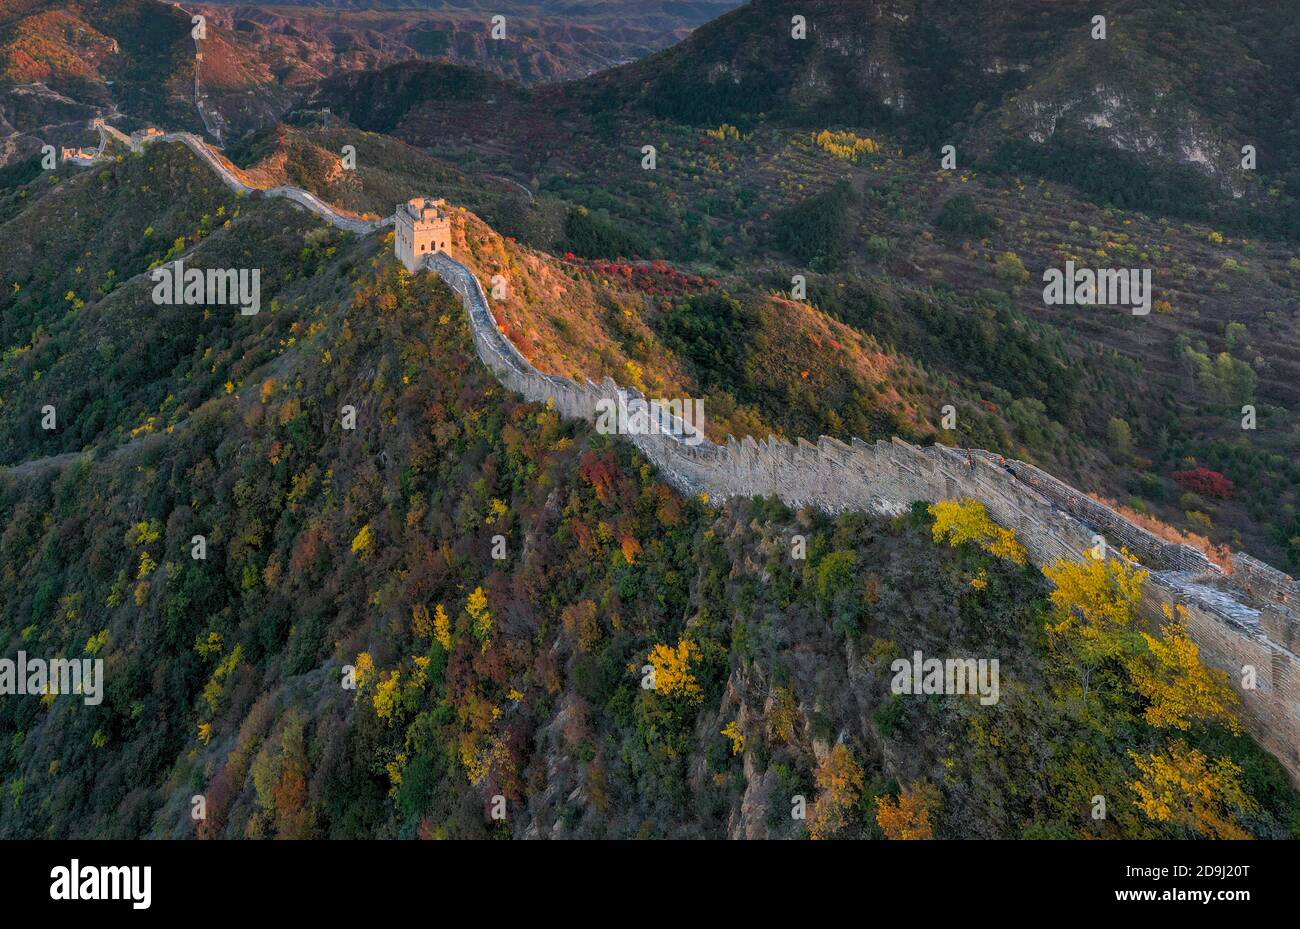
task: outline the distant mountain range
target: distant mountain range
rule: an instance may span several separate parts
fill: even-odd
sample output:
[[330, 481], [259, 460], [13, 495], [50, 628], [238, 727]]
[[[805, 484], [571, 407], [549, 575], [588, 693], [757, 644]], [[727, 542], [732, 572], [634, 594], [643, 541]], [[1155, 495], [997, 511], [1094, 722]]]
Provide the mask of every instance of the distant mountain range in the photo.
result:
[[193, 102], [194, 47], [188, 18], [178, 10], [151, 0], [85, 0], [75, 3], [34, 0], [3, 0], [0, 4], [0, 141], [0, 165], [19, 152], [29, 153], [35, 139], [18, 139], [27, 133], [55, 143], [85, 138], [85, 124], [91, 116], [128, 114], [139, 119], [182, 128], [200, 128]]
[[[1300, 164], [1300, 21], [1290, 0], [1227, 5], [1195, 0], [1124, 0], [1106, 5], [1106, 39], [1093, 38], [1097, 4], [1074, 0], [1046, 4], [1032, 0], [974, 0], [958, 4], [920, 0], [847, 1], [756, 0], [700, 29], [674, 48], [623, 69], [600, 76], [593, 83], [621, 100], [635, 102], [660, 115], [701, 123], [763, 115], [820, 125], [842, 123], [894, 127], [931, 145], [966, 145], [984, 155], [1009, 139], [1046, 144], [1061, 140], [1093, 142], [1161, 161], [1190, 164], [1217, 175], [1231, 174], [1239, 163], [1241, 145], [1255, 144], [1262, 164], [1277, 174]], [[794, 16], [805, 16], [808, 39], [791, 39]]]
[[[326, 10], [314, 4], [185, 4], [183, 8], [156, 0], [0, 0], [0, 141], [0, 166], [33, 149], [29, 133], [57, 143], [84, 143], [84, 125], [92, 116], [121, 114], [171, 127], [201, 129], [194, 106], [195, 48], [189, 20], [191, 12], [209, 18], [202, 59], [197, 66], [208, 107], [220, 114], [233, 135], [274, 123], [320, 80], [341, 71], [370, 70], [413, 59], [471, 63], [499, 76], [529, 83], [577, 78], [643, 56], [681, 39], [693, 28], [736, 5], [733, 0], [645, 4], [628, 0], [590, 4], [496, 2], [492, 4], [351, 4]], [[491, 15], [506, 15], [505, 38], [494, 42], [489, 35]]]
[[[1240, 166], [1243, 146], [1254, 146], [1261, 174], [1286, 178], [1300, 167], [1300, 24], [1288, 0], [1268, 0], [1232, 7], [1196, 0], [1122, 0], [1107, 7], [1106, 39], [1093, 38], [1095, 6], [1084, 1], [980, 0], [959, 5], [921, 0], [757, 0], [731, 12], [732, 0], [677, 3], [484, 2], [453, 4], [363, 3], [199, 4], [212, 26], [200, 73], [213, 104], [238, 132], [272, 122], [323, 79], [422, 58], [467, 65], [526, 84], [600, 74], [563, 93], [588, 107], [636, 107], [657, 116], [697, 124], [764, 118], [793, 124], [869, 126], [932, 146], [956, 145], [965, 164], [976, 158], [1022, 162], [1098, 146], [1152, 163], [1189, 166], [1239, 195], [1248, 187]], [[15, 86], [0, 103], [0, 118], [18, 130], [115, 103], [134, 115], [178, 123], [192, 94], [192, 49], [184, 13], [150, 0], [63, 2], [8, 0], [0, 5], [0, 84]], [[486, 16], [506, 15], [506, 39], [492, 41]], [[791, 38], [794, 17], [806, 19], [807, 39]], [[555, 106], [555, 92], [542, 90], [539, 105]]]
[[[1026, 169], [1073, 183], [1097, 183], [1089, 175], [1141, 166], [1192, 170], [1188, 178], [1149, 182], [1175, 191], [1201, 177], [1226, 194], [1245, 196], [1258, 176], [1300, 182], [1300, 22], [1285, 0], [1272, 0], [1229, 10], [1212, 3], [1181, 0], [1131, 0], [1110, 6], [1105, 39], [1093, 38], [1093, 6], [1072, 0], [1045, 5], [1027, 0], [956, 5], [905, 0], [867, 4], [845, 0], [756, 0], [701, 27], [672, 48], [574, 84], [534, 89], [523, 109], [490, 127], [507, 148], [532, 121], [566, 110], [613, 113], [631, 108], [656, 117], [702, 126], [762, 120], [792, 126], [848, 126], [893, 134], [936, 151], [951, 143], [964, 166], [978, 162]], [[364, 124], [369, 113], [418, 109], [423, 91], [407, 92], [404, 85], [414, 79], [434, 100], [445, 96], [440, 72], [407, 68], [382, 76], [335, 75], [320, 91]], [[1255, 148], [1256, 174], [1242, 170], [1243, 146]], [[795, 16], [806, 21], [807, 39], [791, 38]]]
[[[502, 76], [528, 83], [577, 78], [649, 54], [683, 38], [690, 30], [735, 6], [735, 0], [700, 0], [684, 3], [644, 3], [633, 0], [616, 0], [594, 4], [535, 2], [432, 4], [200, 4], [199, 8], [249, 54], [267, 66], [282, 84], [300, 85], [338, 71], [374, 68], [410, 58], [434, 58], [481, 67]], [[489, 32], [492, 16], [504, 15], [504, 37], [495, 41]]]

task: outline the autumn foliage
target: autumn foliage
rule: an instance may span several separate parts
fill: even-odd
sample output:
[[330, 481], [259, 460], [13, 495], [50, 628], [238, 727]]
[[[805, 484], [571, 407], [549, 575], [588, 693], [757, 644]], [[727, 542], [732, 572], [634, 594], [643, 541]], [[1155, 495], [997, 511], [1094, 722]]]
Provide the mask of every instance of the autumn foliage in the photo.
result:
[[938, 811], [942, 798], [937, 786], [923, 781], [901, 790], [897, 800], [887, 796], [876, 797], [876, 820], [888, 839], [897, 840], [921, 840], [933, 838], [932, 814]]
[[1218, 499], [1227, 499], [1231, 496], [1234, 489], [1234, 483], [1221, 473], [1204, 467], [1198, 467], [1191, 470], [1174, 472], [1172, 476], [1183, 488], [1201, 495]]
[[849, 748], [844, 743], [837, 743], [826, 755], [816, 768], [815, 779], [819, 792], [809, 823], [809, 837], [815, 839], [826, 838], [841, 830], [851, 821], [865, 785], [865, 772]]
[[720, 286], [718, 279], [680, 272], [663, 260], [630, 262], [619, 261], [585, 260], [568, 251], [563, 257], [575, 272], [589, 276], [592, 281], [611, 287], [638, 291], [656, 296], [669, 297], [683, 296]]
[[1226, 545], [1217, 545], [1204, 536], [1191, 532], [1184, 532], [1147, 513], [1143, 513], [1123, 505], [1112, 499], [1095, 494], [1089, 496], [1111, 508], [1130, 522], [1166, 541], [1187, 545], [1200, 551], [1211, 561], [1230, 574], [1235, 570], [1231, 550]]
[[690, 703], [697, 703], [702, 700], [703, 692], [695, 677], [691, 674], [690, 666], [699, 656], [698, 646], [690, 639], [682, 639], [675, 648], [665, 644], [656, 644], [650, 653], [648, 660], [655, 672], [655, 692], [670, 697], [680, 697]]
[[[1059, 563], [1043, 571], [1057, 586], [1050, 596], [1054, 612], [1047, 628], [1055, 656], [1075, 668], [1079, 682], [1074, 697], [1084, 708], [1108, 699], [1112, 712], [1091, 715], [1092, 724], [1100, 729], [1117, 719], [1126, 694], [1135, 695], [1150, 729], [1188, 732], [1199, 726], [1220, 725], [1237, 734], [1242, 730], [1235, 712], [1240, 703], [1226, 672], [1206, 667], [1187, 629], [1187, 607], [1163, 607], [1166, 620], [1156, 635], [1142, 628], [1140, 615], [1146, 572], [1122, 558]], [[1149, 820], [1180, 825], [1213, 838], [1247, 838], [1232, 811], [1247, 811], [1252, 805], [1240, 783], [1241, 767], [1228, 757], [1210, 758], [1178, 738], [1159, 751], [1148, 753], [1128, 752], [1141, 776], [1128, 784], [1136, 796], [1136, 804]]]
[[1251, 836], [1237, 821], [1235, 811], [1251, 812], [1255, 805], [1245, 793], [1241, 783], [1242, 767], [1227, 758], [1213, 759], [1178, 739], [1165, 751], [1146, 756], [1129, 753], [1142, 776], [1130, 785], [1139, 797], [1139, 806], [1149, 818], [1180, 825], [1210, 838], [1227, 839], [1245, 839]]
[[1149, 574], [1121, 559], [1089, 559], [1082, 561], [1065, 560], [1044, 568], [1043, 573], [1056, 585], [1049, 598], [1055, 610], [1047, 630], [1054, 636], [1066, 639], [1077, 646], [1077, 652], [1085, 662], [1118, 656], [1123, 649], [1122, 635], [1133, 626], [1142, 598], [1142, 586]]
[[1170, 622], [1162, 626], [1159, 637], [1146, 632], [1140, 633], [1147, 646], [1147, 654], [1138, 656], [1127, 665], [1135, 688], [1150, 702], [1145, 718], [1154, 727], [1188, 730], [1197, 722], [1219, 722], [1237, 734], [1242, 730], [1235, 712], [1241, 701], [1231, 686], [1226, 672], [1209, 668], [1201, 661], [1199, 648], [1185, 626], [1186, 608], [1180, 605], [1175, 618], [1175, 610], [1165, 607]]
[[959, 500], [944, 500], [931, 505], [928, 511], [934, 516], [933, 537], [936, 542], [948, 541], [952, 546], [958, 546], [966, 542], [973, 542], [993, 555], [1010, 560], [1022, 566], [1028, 562], [1027, 552], [1017, 539], [1013, 530], [999, 526], [990, 518], [984, 505], [973, 499], [966, 498]]

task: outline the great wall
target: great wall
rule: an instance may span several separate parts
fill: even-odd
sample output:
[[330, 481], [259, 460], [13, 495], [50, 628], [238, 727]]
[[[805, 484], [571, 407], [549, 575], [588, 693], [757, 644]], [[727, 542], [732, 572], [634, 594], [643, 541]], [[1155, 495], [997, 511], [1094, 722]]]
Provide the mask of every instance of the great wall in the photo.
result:
[[[1029, 464], [981, 450], [916, 445], [900, 440], [846, 443], [824, 435], [817, 441], [730, 439], [725, 445], [684, 439], [679, 429], [627, 436], [681, 493], [707, 493], [714, 502], [736, 497], [775, 496], [791, 507], [811, 507], [832, 513], [858, 510], [897, 515], [915, 502], [969, 497], [982, 503], [999, 524], [1014, 529], [1036, 565], [1090, 558], [1100, 548], [1106, 558], [1122, 558], [1123, 548], [1149, 571], [1143, 604], [1153, 624], [1162, 620], [1164, 606], [1185, 605], [1188, 627], [1208, 664], [1226, 671], [1243, 701], [1243, 722], [1253, 737], [1279, 759], [1297, 785], [1300, 777], [1300, 585], [1289, 576], [1241, 552], [1232, 553], [1227, 571], [1190, 546], [1165, 542], [1094, 499]], [[648, 402], [638, 391], [621, 388], [611, 380], [582, 383], [536, 370], [501, 332], [476, 274], [443, 250], [420, 257], [419, 265], [438, 275], [463, 300], [478, 356], [503, 385], [531, 401], [552, 404], [563, 416], [593, 422], [601, 400], [620, 405]], [[154, 140], [185, 143], [239, 193], [253, 191], [206, 142], [189, 133], [124, 136], [99, 122], [96, 129], [119, 136], [135, 150]], [[282, 186], [261, 193], [289, 198], [338, 227], [363, 235], [394, 224], [395, 216], [374, 222], [346, 216], [306, 191]], [[1253, 669], [1254, 687], [1242, 687], [1248, 670]], [[92, 161], [105, 157], [106, 140]]]

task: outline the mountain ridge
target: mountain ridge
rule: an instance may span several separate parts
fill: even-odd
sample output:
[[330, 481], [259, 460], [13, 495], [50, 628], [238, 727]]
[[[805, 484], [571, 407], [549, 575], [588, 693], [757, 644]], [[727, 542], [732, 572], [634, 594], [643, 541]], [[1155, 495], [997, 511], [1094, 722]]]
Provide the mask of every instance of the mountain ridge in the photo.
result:
[[[944, 838], [1280, 838], [1300, 834], [1300, 800], [1281, 763], [1238, 729], [1238, 715], [1294, 769], [1295, 616], [1271, 603], [1296, 588], [1248, 556], [1229, 556], [1230, 580], [1178, 539], [1150, 533], [1147, 501], [1162, 501], [1226, 546], [1239, 525], [1254, 550], [1286, 528], [1300, 478], [1288, 465], [1287, 353], [1297, 279], [1283, 247], [1086, 203], [1056, 184], [968, 169], [945, 171], [904, 136], [743, 120], [702, 127], [660, 118], [569, 86], [523, 90], [467, 75], [462, 93], [437, 85], [446, 65], [398, 72], [427, 83], [377, 116], [410, 144], [304, 114], [219, 152], [192, 135], [139, 146], [112, 133], [88, 170], [23, 161], [0, 171], [0, 236], [21, 245], [0, 289], [2, 446], [10, 457], [68, 448], [0, 474], [0, 651], [103, 657], [105, 699], [0, 700], [0, 833], [26, 837], [901, 837], [895, 816], [919, 804], [915, 833]], [[622, 382], [649, 396], [704, 396], [718, 426], [819, 438], [684, 446], [657, 435], [614, 438], [585, 422]], [[1038, 307], [1032, 273], [1063, 260], [1154, 265], [1161, 287], [1149, 318]], [[263, 267], [268, 287], [262, 313], [152, 307], [140, 276], [180, 253], [205, 266]], [[438, 275], [402, 270], [387, 235], [342, 213], [381, 215], [413, 193], [448, 197], [455, 260], [433, 259]], [[1001, 699], [917, 699], [890, 686], [892, 666], [918, 654], [1001, 658]], [[1221, 779], [1208, 808], [1150, 804], [1151, 771], [1203, 765]], [[1104, 506], [1033, 466], [1104, 472], [1129, 503]], [[1089, 558], [1099, 530], [1147, 563]], [[1097, 601], [1114, 610], [1118, 634], [1078, 622]], [[1260, 403], [1260, 435], [1240, 434], [1236, 403]], [[46, 403], [61, 412], [54, 434], [28, 415]], [[1245, 591], [1241, 610], [1220, 611], [1230, 583]], [[656, 173], [639, 167], [646, 140], [659, 146]], [[1247, 694], [1242, 662], [1258, 670], [1263, 691]], [[538, 121], [518, 128], [489, 119], [518, 113]], [[339, 165], [342, 144], [356, 145], [356, 170]], [[891, 439], [907, 425], [931, 446]], [[249, 189], [274, 184], [292, 203]], [[358, 93], [348, 115], [372, 115]]]

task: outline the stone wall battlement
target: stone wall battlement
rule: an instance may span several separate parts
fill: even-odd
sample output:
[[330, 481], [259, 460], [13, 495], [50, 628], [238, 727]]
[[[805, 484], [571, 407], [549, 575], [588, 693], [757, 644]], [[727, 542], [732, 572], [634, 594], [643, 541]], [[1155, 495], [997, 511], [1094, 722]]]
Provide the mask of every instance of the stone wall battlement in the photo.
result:
[[[1244, 720], [1253, 737], [1277, 756], [1298, 784], [1300, 778], [1300, 589], [1292, 578], [1243, 553], [1235, 553], [1229, 574], [1190, 546], [1167, 542], [1128, 520], [1114, 510], [1034, 466], [982, 450], [913, 445], [900, 439], [844, 442], [824, 435], [816, 441], [732, 439], [721, 445], [697, 437], [694, 445], [677, 432], [626, 435], [679, 491], [720, 502], [734, 497], [775, 496], [791, 507], [812, 507], [831, 513], [866, 511], [894, 515], [905, 511], [912, 503], [969, 497], [982, 503], [996, 522], [1014, 530], [1036, 565], [1088, 558], [1099, 536], [1106, 540], [1106, 556], [1118, 558], [1125, 548], [1150, 571], [1145, 604], [1153, 624], [1162, 621], [1164, 605], [1186, 605], [1188, 626], [1208, 664], [1224, 669], [1239, 686], [1248, 667], [1254, 670], [1256, 689], [1241, 690]], [[581, 382], [537, 371], [499, 329], [479, 280], [467, 267], [445, 253], [428, 257], [423, 266], [439, 275], [459, 295], [467, 310], [477, 354], [503, 385], [530, 400], [550, 404], [565, 417], [594, 421], [602, 399], [617, 404], [646, 397], [607, 378], [601, 383]]]
[[[1248, 667], [1257, 676], [1257, 688], [1242, 690], [1244, 722], [1255, 739], [1276, 755], [1298, 784], [1300, 778], [1300, 586], [1289, 576], [1243, 553], [1232, 554], [1232, 572], [1227, 574], [1194, 549], [1165, 542], [1090, 497], [1025, 462], [1006, 460], [988, 451], [916, 446], [901, 440], [845, 443], [823, 435], [817, 442], [729, 438], [725, 444], [687, 442], [683, 435], [660, 432], [627, 436], [681, 493], [705, 493], [718, 502], [734, 497], [775, 496], [792, 507], [810, 506], [832, 513], [861, 510], [889, 514], [903, 513], [913, 502], [969, 497], [982, 502], [996, 522], [1014, 530], [1036, 565], [1087, 558], [1098, 533], [1117, 547], [1107, 549], [1108, 557], [1120, 557], [1116, 548], [1127, 548], [1151, 567], [1146, 599], [1153, 621], [1159, 621], [1163, 605], [1186, 605], [1189, 629], [1209, 664], [1225, 669], [1239, 685]], [[639, 392], [620, 388], [612, 380], [579, 382], [537, 371], [501, 332], [492, 315], [483, 288], [470, 269], [443, 252], [425, 257], [423, 267], [437, 274], [462, 298], [478, 355], [502, 385], [533, 401], [552, 404], [565, 417], [593, 421], [601, 400], [645, 399]], [[148, 133], [126, 139], [133, 151], [156, 140], [186, 144], [236, 193], [254, 192], [223, 157], [191, 133]], [[394, 215], [375, 222], [348, 216], [299, 187], [276, 187], [262, 193], [288, 198], [335, 226], [362, 235], [394, 225]], [[90, 164], [105, 157], [106, 135], [127, 138], [100, 120], [101, 148]]]
[[[1158, 623], [1163, 606], [1186, 605], [1190, 630], [1209, 664], [1225, 669], [1238, 683], [1253, 669], [1258, 687], [1241, 691], [1246, 725], [1257, 740], [1276, 755], [1300, 784], [1300, 588], [1292, 578], [1243, 553], [1233, 553], [1231, 573], [1226, 573], [1192, 548], [1165, 542], [1085, 494], [1025, 462], [1009, 461], [987, 451], [915, 446], [901, 440], [847, 443], [828, 437], [810, 441], [730, 439], [723, 445], [691, 441], [675, 430], [627, 436], [679, 491], [722, 501], [733, 497], [774, 496], [793, 507], [809, 506], [833, 513], [860, 510], [889, 514], [903, 513], [913, 502], [968, 497], [980, 501], [998, 523], [1014, 529], [1036, 565], [1087, 558], [1098, 534], [1107, 539], [1109, 558], [1125, 547], [1151, 568], [1146, 597], [1152, 620]], [[602, 399], [617, 404], [644, 397], [611, 381], [582, 383], [537, 371], [499, 330], [481, 285], [471, 270], [444, 252], [426, 256], [423, 267], [437, 274], [462, 298], [478, 356], [503, 385], [530, 400], [551, 404], [564, 416], [593, 422]], [[217, 151], [191, 133], [146, 133], [128, 138], [100, 120], [101, 148], [91, 163], [104, 158], [109, 134], [138, 151], [153, 141], [179, 142], [192, 149], [234, 192], [246, 194], [255, 191]], [[287, 198], [339, 228], [363, 235], [394, 225], [394, 215], [374, 222], [346, 215], [299, 187], [276, 187], [262, 195]]]

